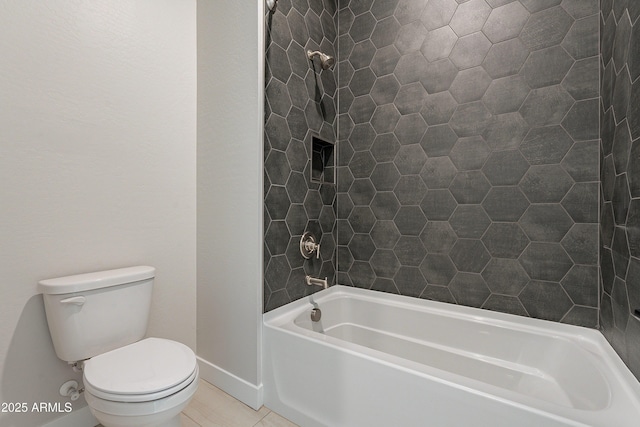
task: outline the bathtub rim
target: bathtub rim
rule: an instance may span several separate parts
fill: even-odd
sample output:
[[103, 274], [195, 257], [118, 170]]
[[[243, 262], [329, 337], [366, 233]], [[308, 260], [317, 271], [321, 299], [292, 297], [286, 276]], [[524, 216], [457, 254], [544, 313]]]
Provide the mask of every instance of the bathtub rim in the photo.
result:
[[[413, 373], [432, 381], [479, 395], [500, 402], [577, 426], [589, 426], [587, 419], [594, 414], [605, 414], [624, 408], [635, 408], [636, 415], [640, 415], [640, 384], [599, 330], [584, 327], [464, 306], [410, 297], [341, 285], [336, 285], [263, 314], [264, 327], [277, 329], [287, 334], [334, 348], [352, 355], [376, 361], [391, 368]], [[355, 298], [402, 308], [425, 311], [451, 318], [465, 319], [494, 326], [520, 330], [534, 334], [548, 335], [572, 342], [588, 352], [590, 357], [604, 364], [604, 374], [611, 390], [616, 388], [608, 406], [601, 410], [589, 410], [565, 407], [538, 400], [528, 403], [533, 399], [522, 395], [517, 399], [508, 398], [498, 387], [415, 362], [378, 350], [371, 349], [333, 337], [323, 335], [294, 324], [294, 320], [301, 314], [313, 307], [313, 301], [321, 306], [324, 302], [340, 298]], [[568, 411], [581, 416], [578, 420], [568, 415]], [[398, 359], [404, 360], [399, 365]]]

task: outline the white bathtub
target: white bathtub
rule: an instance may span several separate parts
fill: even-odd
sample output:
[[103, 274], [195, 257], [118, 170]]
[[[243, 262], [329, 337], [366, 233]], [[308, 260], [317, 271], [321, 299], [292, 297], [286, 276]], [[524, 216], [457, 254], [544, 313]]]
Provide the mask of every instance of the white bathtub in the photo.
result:
[[[329, 289], [264, 314], [265, 405], [304, 427], [415, 426], [537, 427], [568, 426], [630, 427], [640, 425], [640, 385], [599, 332], [594, 330], [505, 314], [334, 285]], [[323, 312], [320, 322], [312, 323], [309, 316], [314, 302]]]

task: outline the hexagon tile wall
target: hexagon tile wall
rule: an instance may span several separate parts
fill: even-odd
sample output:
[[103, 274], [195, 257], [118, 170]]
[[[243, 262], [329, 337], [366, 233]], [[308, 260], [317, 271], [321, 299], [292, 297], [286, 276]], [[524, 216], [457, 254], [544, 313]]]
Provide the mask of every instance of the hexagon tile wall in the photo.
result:
[[[304, 224], [317, 219], [323, 235], [337, 248], [337, 283], [595, 327], [598, 323], [598, 182], [599, 13], [597, 0], [356, 0], [334, 2], [330, 0], [278, 0], [278, 11], [270, 17], [270, 41], [267, 47], [267, 86], [265, 166], [265, 310], [277, 307], [308, 292], [296, 275], [308, 268], [287, 254]], [[337, 136], [337, 184], [327, 197], [307, 179], [309, 134]], [[337, 75], [313, 70], [300, 57], [309, 44], [338, 54]]]
[[640, 1], [624, 1], [601, 1], [601, 93], [600, 104], [601, 136], [600, 155], [602, 159], [601, 172], [600, 254], [602, 287], [601, 286], [600, 327], [604, 334], [637, 377], [640, 378], [640, 320], [632, 315], [633, 310], [640, 308], [640, 51]]
[[338, 233], [338, 283], [594, 327], [598, 324], [598, 4], [597, 0], [467, 0], [357, 1], [339, 9], [339, 133], [338, 206], [339, 216]]

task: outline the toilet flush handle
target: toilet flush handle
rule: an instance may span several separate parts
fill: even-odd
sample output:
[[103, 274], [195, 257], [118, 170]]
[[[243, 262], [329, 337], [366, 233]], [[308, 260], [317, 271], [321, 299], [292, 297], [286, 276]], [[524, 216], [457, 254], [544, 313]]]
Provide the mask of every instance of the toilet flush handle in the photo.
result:
[[61, 304], [73, 304], [79, 306], [83, 306], [86, 301], [86, 297], [82, 296], [75, 296], [77, 297], [72, 297], [61, 300], [60, 301]]

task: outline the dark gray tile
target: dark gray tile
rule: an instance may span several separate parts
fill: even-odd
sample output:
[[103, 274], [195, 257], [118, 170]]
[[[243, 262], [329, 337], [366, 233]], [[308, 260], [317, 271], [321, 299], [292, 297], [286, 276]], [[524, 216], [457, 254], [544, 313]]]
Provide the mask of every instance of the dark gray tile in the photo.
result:
[[420, 266], [427, 252], [418, 236], [401, 236], [393, 250], [401, 265], [408, 266]]
[[375, 273], [372, 269], [369, 263], [364, 261], [354, 261], [349, 270], [349, 274], [352, 282], [354, 286], [367, 289], [373, 285], [375, 278]]
[[385, 162], [392, 161], [397, 154], [400, 148], [400, 144], [394, 134], [390, 133], [386, 134], [377, 135], [375, 139], [371, 148], [371, 152], [377, 162]]
[[557, 85], [532, 90], [520, 109], [520, 113], [530, 126], [543, 126], [555, 124], [559, 124], [574, 103], [573, 99], [569, 93], [561, 86]]
[[592, 307], [597, 307], [598, 303], [598, 267], [595, 265], [590, 266], [584, 265], [574, 265], [561, 282], [564, 289], [575, 304]]
[[598, 257], [598, 228], [597, 224], [575, 224], [561, 242], [565, 250], [576, 264], [597, 265]]
[[420, 206], [426, 217], [430, 221], [439, 221], [448, 220], [457, 205], [455, 200], [448, 189], [437, 189], [435, 190], [429, 190], [421, 202]]
[[454, 14], [449, 25], [460, 37], [481, 30], [492, 11], [491, 7], [483, 0], [469, 0], [459, 5]]
[[630, 254], [635, 257], [640, 257], [640, 199], [634, 199], [630, 202], [626, 226], [626, 230], [628, 238]]
[[519, 39], [515, 38], [510, 40], [494, 44], [490, 49], [482, 65], [488, 73], [493, 79], [514, 75], [518, 73], [528, 56], [529, 52]]
[[532, 52], [523, 67], [522, 72], [528, 84], [531, 88], [537, 88], [554, 85], [561, 83], [574, 62], [567, 52], [561, 47], [557, 45], [545, 49]]
[[491, 13], [482, 30], [487, 36], [491, 42], [496, 43], [517, 37], [529, 17], [529, 13], [519, 2], [515, 1], [496, 7]]
[[265, 168], [270, 180], [272, 184], [285, 185], [291, 172], [291, 168], [287, 160], [286, 154], [283, 151], [271, 150], [265, 162]]
[[451, 259], [459, 271], [466, 272], [480, 273], [484, 268], [491, 258], [491, 256], [487, 251], [482, 242], [482, 241], [474, 239], [458, 239], [449, 253]]
[[287, 214], [291, 203], [287, 191], [285, 187], [272, 185], [265, 198], [265, 202], [266, 208], [272, 220], [283, 220]]
[[481, 169], [485, 163], [491, 152], [489, 146], [481, 136], [459, 138], [451, 150], [449, 157], [459, 171]]
[[491, 294], [482, 306], [481, 308], [489, 310], [512, 314], [523, 316], [528, 316], [528, 314], [517, 297], [511, 296], [499, 295]]
[[557, 6], [532, 14], [522, 30], [520, 38], [527, 47], [532, 51], [556, 45], [561, 43], [573, 23], [573, 19], [561, 7]]
[[530, 316], [547, 320], [560, 321], [571, 308], [573, 304], [560, 285], [557, 283], [532, 280], [525, 288], [519, 296], [520, 300]]
[[[348, 59], [354, 70], [357, 70], [371, 65], [372, 70], [376, 72], [376, 68], [380, 66], [380, 64], [374, 65], [374, 56], [377, 52], [375, 47], [369, 39], [355, 44], [350, 54]], [[386, 56], [385, 59], [385, 63], [390, 64], [386, 61], [393, 61], [393, 58]], [[379, 76], [384, 74], [375, 73]]]
[[392, 191], [400, 178], [400, 174], [393, 162], [377, 163], [370, 177], [372, 183], [377, 191]]
[[[349, 221], [355, 233], [370, 233], [372, 230], [372, 228], [376, 222], [376, 218], [371, 210], [368, 206], [355, 206], [348, 218]], [[325, 211], [330, 206], [324, 206], [322, 211]], [[324, 230], [324, 226], [322, 230], [326, 232], [330, 230]], [[332, 219], [335, 221], [335, 218]]]
[[574, 181], [579, 182], [584, 182], [597, 181], [599, 178], [598, 161], [599, 157], [599, 143], [597, 139], [592, 141], [578, 142], [573, 145], [562, 161], [563, 168], [570, 174]]
[[491, 118], [491, 114], [486, 108], [482, 102], [478, 101], [467, 104], [460, 105], [453, 115], [450, 122], [450, 126], [459, 137], [464, 137], [481, 135], [487, 127]]
[[393, 45], [391, 45], [374, 51], [374, 55], [369, 61], [371, 68], [378, 77], [392, 74], [400, 59], [401, 55]]
[[576, 183], [573, 187], [566, 195], [562, 202], [563, 207], [564, 207], [576, 223], [593, 223], [598, 221], [598, 187], [597, 183]]
[[449, 57], [452, 62], [461, 70], [481, 65], [492, 45], [491, 43], [482, 32], [478, 32], [459, 38], [452, 51]]
[[449, 187], [452, 194], [458, 203], [463, 204], [474, 204], [481, 203], [484, 198], [490, 190], [491, 186], [483, 174], [479, 171], [462, 171], [457, 174]]
[[480, 205], [459, 205], [449, 219], [449, 223], [458, 237], [463, 238], [481, 238], [491, 223], [490, 220]]
[[366, 178], [371, 176], [372, 172], [376, 166], [376, 162], [375, 160], [369, 151], [364, 151], [362, 152], [356, 152], [353, 156], [349, 164], [349, 169], [350, 167], [352, 173], [355, 178]]
[[417, 205], [421, 202], [427, 191], [427, 187], [422, 180], [419, 175], [405, 175], [400, 178], [394, 189], [397, 198], [401, 205]]
[[396, 35], [400, 28], [400, 25], [394, 17], [390, 16], [377, 22], [371, 36], [371, 40], [377, 49], [393, 44]]
[[554, 204], [532, 204], [518, 222], [531, 241], [554, 242], [560, 242], [574, 224], [572, 220], [560, 204], [552, 203]]
[[559, 203], [572, 187], [573, 181], [564, 169], [559, 165], [541, 165], [539, 166], [531, 166], [522, 179], [520, 187], [531, 203]]
[[377, 21], [371, 13], [363, 13], [355, 17], [349, 31], [349, 34], [353, 40], [353, 41], [357, 43], [365, 40], [371, 35], [373, 31]]
[[420, 208], [416, 206], [401, 206], [394, 219], [396, 226], [402, 235], [409, 235], [416, 236], [420, 234], [426, 223], [427, 219]]
[[489, 216], [493, 221], [518, 221], [530, 204], [519, 188], [515, 186], [507, 187], [494, 187], [490, 190], [482, 204], [483, 207]]
[[563, 126], [575, 141], [595, 139], [599, 137], [598, 116], [598, 100], [596, 99], [577, 101], [571, 108], [562, 122]]
[[483, 133], [483, 137], [487, 142], [490, 148], [495, 151], [508, 150], [518, 148], [524, 138], [529, 130], [529, 126], [518, 112], [494, 115], [489, 121], [487, 128]]
[[624, 174], [616, 176], [613, 196], [612, 200], [612, 204], [614, 215], [615, 224], [621, 226], [627, 224], [627, 215], [629, 210], [630, 196], [626, 175], [627, 174]]
[[460, 272], [456, 274], [448, 287], [458, 303], [468, 306], [475, 307], [481, 307], [490, 295], [490, 292], [483, 278], [478, 274]]
[[447, 156], [450, 152], [457, 139], [456, 135], [447, 124], [442, 125], [430, 126], [427, 128], [426, 132], [420, 142], [422, 148], [429, 158], [444, 156]]
[[427, 33], [422, 46], [421, 49], [422, 54], [424, 55], [428, 62], [433, 62], [442, 59], [448, 58], [454, 46], [458, 39], [458, 37], [449, 26], [444, 26]]
[[419, 18], [422, 14], [427, 4], [427, 0], [398, 0], [398, 5], [394, 11], [394, 15], [401, 24], [405, 24], [415, 20]]
[[555, 281], [559, 282], [574, 264], [559, 243], [550, 243], [532, 242], [524, 251], [519, 259], [519, 261], [532, 279], [537, 280]]
[[573, 144], [573, 141], [561, 126], [552, 126], [548, 127], [543, 127], [533, 128], [525, 138], [520, 147], [522, 153], [531, 165], [552, 164], [559, 163]]
[[[389, 191], [390, 192], [377, 192], [372, 201], [370, 206], [377, 219], [382, 220], [392, 220], [400, 207], [399, 203], [393, 192]], [[340, 206], [340, 201], [338, 201], [338, 206]]]
[[416, 144], [420, 143], [427, 129], [427, 125], [420, 114], [409, 114], [401, 117], [396, 126], [394, 133], [401, 145]]
[[442, 302], [456, 304], [456, 300], [450, 292], [448, 287], [428, 284], [425, 288], [420, 296], [420, 298]]
[[449, 89], [449, 91], [456, 101], [461, 104], [480, 100], [487, 90], [492, 81], [491, 78], [482, 67], [477, 66], [475, 67], [466, 69], [459, 72], [456, 76]]
[[438, 157], [434, 158], [428, 158], [425, 162], [420, 174], [421, 177], [429, 189], [441, 189], [448, 188], [450, 184], [457, 172], [456, 168], [449, 157]]
[[456, 76], [457, 72], [456, 67], [448, 58], [428, 63], [426, 66], [422, 65], [419, 71], [420, 75], [419, 80], [429, 94], [433, 94], [448, 90]]
[[400, 88], [400, 85], [394, 75], [390, 74], [377, 78], [371, 90], [370, 95], [377, 105], [392, 103], [396, 96]]
[[580, 100], [598, 97], [599, 79], [599, 57], [593, 57], [582, 60], [576, 61], [567, 74], [562, 84], [565, 89], [571, 94], [574, 99]]
[[352, 185], [348, 193], [355, 206], [356, 205], [369, 205], [376, 193], [376, 191], [373, 185], [369, 179], [363, 178], [365, 179], [356, 179]]
[[393, 249], [393, 248], [400, 237], [400, 233], [392, 220], [378, 220], [371, 231], [371, 237], [377, 248], [382, 249]]
[[627, 172], [627, 169], [629, 161], [631, 141], [626, 119], [622, 121], [616, 128], [614, 135], [613, 145], [612, 149], [615, 172], [618, 175]]
[[482, 169], [483, 172], [493, 186], [511, 185], [517, 185], [529, 168], [529, 164], [518, 150], [508, 150], [506, 151], [500, 151], [492, 153], [489, 157]]
[[493, 80], [487, 90], [483, 97], [483, 101], [492, 114], [501, 114], [518, 111], [528, 94], [530, 89], [524, 80], [521, 76], [514, 75]]
[[456, 10], [457, 4], [455, 0], [430, 0], [423, 11], [421, 19], [427, 30], [431, 31], [444, 26], [448, 25]]
[[423, 98], [423, 106], [420, 112], [427, 124], [431, 126], [441, 124], [447, 123], [452, 116], [458, 105], [449, 92], [447, 91], [428, 95]]
[[265, 233], [265, 242], [272, 256], [285, 254], [289, 240], [291, 237], [285, 221], [272, 221]]
[[[407, 84], [421, 81], [421, 77], [427, 73], [430, 67], [421, 52], [417, 51], [401, 56], [395, 68], [394, 73], [396, 77], [401, 84]], [[425, 85], [425, 89], [429, 90]]]
[[392, 279], [400, 267], [401, 265], [393, 250], [377, 249], [370, 260], [370, 264], [377, 277]]
[[410, 52], [417, 51], [420, 49], [428, 31], [420, 21], [413, 21], [413, 22], [403, 25], [399, 30], [395, 32], [395, 40], [394, 44], [400, 53], [404, 55]]
[[489, 228], [482, 238], [483, 243], [488, 250], [492, 257], [503, 258], [510, 258], [514, 259], [520, 256], [529, 243], [529, 240], [517, 223], [493, 223]]
[[399, 150], [394, 160], [394, 162], [399, 171], [403, 175], [408, 175], [419, 174], [425, 164], [427, 157], [420, 145], [421, 144], [412, 144], [410, 145], [403, 145]]
[[427, 94], [421, 83], [416, 82], [410, 84], [402, 85], [395, 98], [394, 104], [401, 114], [408, 114], [420, 112], [423, 106], [423, 99]]
[[418, 267], [402, 266], [398, 271], [394, 277], [394, 281], [401, 294], [414, 297], [419, 297], [422, 293], [426, 286], [426, 282]]
[[354, 259], [354, 260], [365, 261], [369, 261], [375, 250], [375, 246], [371, 238], [368, 234], [360, 234], [356, 233], [354, 235], [349, 243], [348, 247]]
[[457, 239], [455, 233], [447, 221], [429, 221], [424, 228], [420, 236], [421, 239], [425, 247], [429, 253], [448, 253]]
[[512, 296], [516, 296], [521, 292], [524, 287], [530, 280], [524, 269], [516, 259], [510, 259], [492, 258], [482, 273], [483, 278], [492, 292], [493, 293]]

